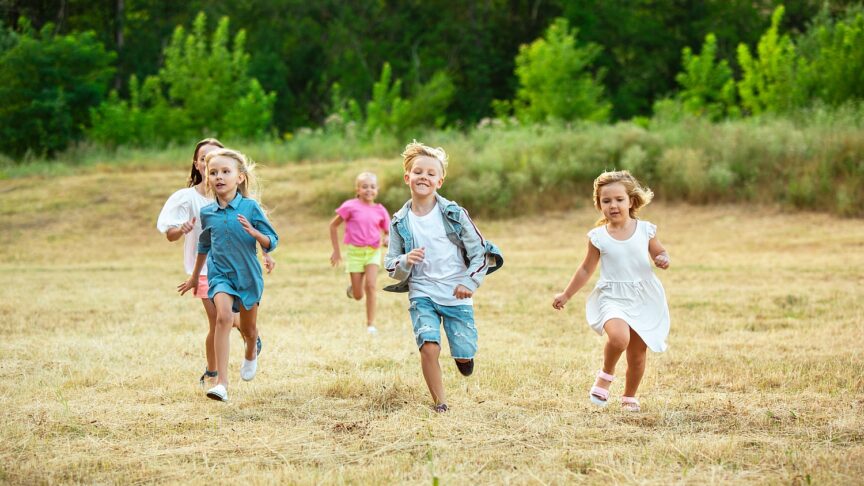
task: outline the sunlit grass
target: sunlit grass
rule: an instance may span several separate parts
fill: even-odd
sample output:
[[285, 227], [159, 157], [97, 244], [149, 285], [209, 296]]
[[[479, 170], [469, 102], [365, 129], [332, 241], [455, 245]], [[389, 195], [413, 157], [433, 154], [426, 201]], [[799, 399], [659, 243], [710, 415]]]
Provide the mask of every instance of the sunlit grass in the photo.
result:
[[[505, 250], [506, 267], [489, 278], [475, 298], [480, 338], [477, 373], [468, 380], [459, 376], [445, 348], [441, 361], [452, 410], [443, 416], [432, 414], [410, 328], [405, 295], [379, 293], [379, 337], [366, 337], [362, 305], [344, 298], [345, 274], [329, 268], [327, 225], [319, 200], [329, 186], [343, 191], [360, 169], [389, 170], [394, 159], [262, 167], [266, 201], [281, 236], [276, 273], [268, 276], [259, 322], [264, 342], [260, 374], [251, 384], [239, 381], [240, 336], [232, 335], [231, 403], [208, 401], [196, 384], [204, 364], [205, 317], [199, 304], [172, 291], [183, 276], [180, 244], [169, 244], [155, 229], [155, 218], [166, 197], [185, 181], [185, 162], [161, 170], [96, 172], [50, 179], [29, 177], [0, 181], [0, 274], [3, 278], [0, 311], [0, 483], [374, 483], [514, 483], [685, 483], [854, 484], [864, 475], [864, 313], [861, 301], [864, 229], [859, 221], [745, 206], [648, 205], [642, 216], [659, 225], [659, 236], [674, 258], [671, 270], [659, 273], [667, 292], [673, 320], [668, 353], [651, 355], [640, 395], [644, 411], [636, 415], [592, 408], [585, 397], [599, 363], [603, 341], [584, 324], [584, 289], [562, 313], [551, 310], [551, 297], [564, 286], [585, 252], [585, 233], [597, 217], [590, 208], [505, 220], [477, 219], [482, 231]], [[613, 397], [620, 397], [621, 383], [614, 384]]]

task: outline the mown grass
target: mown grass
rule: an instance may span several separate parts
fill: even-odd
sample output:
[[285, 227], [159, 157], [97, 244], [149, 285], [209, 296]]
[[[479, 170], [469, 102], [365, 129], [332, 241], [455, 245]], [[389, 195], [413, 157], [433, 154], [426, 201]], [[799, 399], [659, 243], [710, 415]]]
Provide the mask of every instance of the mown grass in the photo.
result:
[[372, 160], [262, 167], [266, 201], [282, 239], [276, 272], [268, 277], [259, 322], [264, 341], [260, 374], [251, 384], [239, 381], [240, 337], [232, 335], [231, 403], [208, 401], [196, 384], [203, 365], [204, 316], [199, 304], [172, 291], [182, 275], [180, 245], [167, 243], [153, 226], [162, 202], [185, 181], [185, 162], [162, 170], [96, 171], [56, 178], [26, 177], [0, 181], [0, 272], [6, 283], [0, 292], [0, 474], [1, 483], [353, 483], [545, 483], [667, 483], [854, 484], [864, 475], [864, 339], [861, 301], [864, 229], [859, 222], [765, 206], [651, 204], [644, 212], [673, 256], [673, 268], [660, 274], [668, 294], [673, 320], [669, 352], [651, 356], [640, 393], [644, 411], [636, 415], [593, 408], [585, 397], [601, 358], [602, 341], [584, 324], [584, 291], [561, 313], [551, 310], [551, 296], [564, 286], [584, 253], [584, 235], [597, 215], [588, 207], [501, 220], [477, 219], [486, 236], [504, 248], [506, 268], [490, 277], [475, 299], [481, 342], [476, 376], [460, 378], [445, 350], [442, 362], [452, 410], [445, 415], [432, 414], [409, 324], [405, 295], [380, 294], [379, 338], [365, 336], [362, 306], [344, 298], [345, 275], [328, 267], [327, 219], [318, 201], [328, 188], [341, 190], [361, 168], [386, 172], [398, 161]]

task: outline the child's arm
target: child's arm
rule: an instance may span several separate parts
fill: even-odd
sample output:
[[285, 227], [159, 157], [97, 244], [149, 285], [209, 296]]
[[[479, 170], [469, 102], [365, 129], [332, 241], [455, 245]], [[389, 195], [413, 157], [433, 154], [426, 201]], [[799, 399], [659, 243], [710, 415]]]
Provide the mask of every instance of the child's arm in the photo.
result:
[[276, 265], [275, 261], [272, 257], [269, 252], [263, 251], [263, 247], [262, 249], [264, 266], [268, 274], [272, 272]]
[[385, 268], [391, 278], [395, 279], [400, 282], [406, 281], [410, 276], [414, 263], [418, 263], [422, 261], [424, 254], [424, 249], [421, 248], [412, 250], [409, 254], [403, 253], [404, 242], [398, 231], [395, 231], [391, 224], [389, 235], [389, 240], [388, 251], [385, 258]]
[[460, 217], [461, 231], [460, 235], [468, 263], [468, 267], [466, 271], [466, 275], [454, 290], [453, 294], [457, 299], [470, 298], [473, 294], [482, 283], [488, 269], [486, 258], [486, 247], [484, 239], [466, 211], [463, 207]]
[[[183, 295], [189, 290], [193, 290], [193, 297], [195, 294], [200, 276], [200, 273], [205, 261], [206, 261], [207, 253], [198, 253], [192, 275], [185, 281], [178, 285], [177, 289], [180, 294]], [[204, 297], [202, 296], [196, 296], [198, 297]]]
[[338, 266], [342, 260], [339, 246], [338, 235], [338, 228], [344, 220], [338, 213], [331, 221], [329, 225], [330, 237], [333, 250], [330, 260], [331, 262], [331, 266]]
[[187, 234], [193, 230], [196, 219], [193, 215], [191, 220], [184, 222], [182, 225], [169, 228], [168, 229], [165, 234], [168, 241], [171, 242], [175, 241], [179, 239], [184, 235]]
[[563, 292], [556, 295], [553, 301], [553, 308], [560, 310], [564, 308], [565, 305], [576, 292], [581, 289], [590, 278], [595, 270], [600, 259], [600, 252], [589, 240], [587, 253], [583, 262], [573, 276], [567, 287]]
[[663, 246], [655, 236], [649, 240], [648, 250], [657, 268], [666, 269], [670, 266], [671, 262], [669, 255]]
[[255, 204], [250, 214], [251, 222], [241, 214], [237, 218], [244, 230], [260, 244], [265, 253], [269, 253], [276, 249], [278, 242], [278, 236], [271, 224], [259, 206]]

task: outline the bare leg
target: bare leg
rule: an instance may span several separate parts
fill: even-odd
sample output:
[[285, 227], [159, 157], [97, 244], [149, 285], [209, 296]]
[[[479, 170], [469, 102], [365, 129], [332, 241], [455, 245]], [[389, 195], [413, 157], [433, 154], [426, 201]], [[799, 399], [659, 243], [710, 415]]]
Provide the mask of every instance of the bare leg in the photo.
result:
[[214, 349], [216, 361], [216, 367], [218, 372], [217, 383], [227, 387], [228, 382], [227, 378], [228, 374], [228, 360], [230, 348], [230, 333], [233, 326], [233, 322], [234, 318], [232, 310], [233, 296], [220, 292], [215, 295], [214, 300], [217, 315], [216, 322], [214, 344]]
[[425, 342], [420, 349], [422, 372], [428, 388], [436, 405], [446, 403], [446, 398], [443, 383], [441, 370], [439, 362], [440, 347], [437, 343], [431, 342]]
[[348, 275], [350, 275], [352, 290], [352, 294], [355, 300], [361, 300], [364, 294], [363, 289], [363, 283], [364, 273], [352, 272]]
[[630, 332], [630, 341], [626, 351], [627, 359], [626, 381], [625, 385], [624, 396], [635, 397], [638, 388], [641, 382], [645, 369], [647, 353], [647, 346], [638, 334], [631, 329]]
[[241, 333], [246, 337], [245, 348], [245, 359], [251, 361], [257, 358], [256, 354], [257, 348], [256, 343], [258, 334], [257, 325], [257, 315], [258, 305], [253, 306], [251, 310], [246, 310], [241, 304], [239, 315]]
[[[212, 371], [216, 370], [216, 361], [214, 347], [214, 342], [216, 323], [216, 309], [214, 303], [208, 298], [202, 298], [201, 300], [207, 316], [209, 329], [205, 342], [205, 349], [207, 365], [207, 370]], [[208, 383], [211, 386], [215, 384], [215, 380], [211, 378], [207, 377]]]
[[365, 268], [365, 279], [363, 287], [366, 294], [366, 304], [367, 326], [374, 326], [376, 309], [376, 282], [378, 270], [378, 265], [367, 265]]
[[[627, 349], [630, 338], [630, 328], [628, 324], [621, 319], [614, 318], [607, 321], [604, 325], [604, 329], [607, 335], [607, 342], [604, 348], [604, 355], [603, 372], [614, 375], [617, 363], [620, 358], [622, 353]], [[598, 377], [596, 386], [601, 388], [608, 389], [611, 382]]]

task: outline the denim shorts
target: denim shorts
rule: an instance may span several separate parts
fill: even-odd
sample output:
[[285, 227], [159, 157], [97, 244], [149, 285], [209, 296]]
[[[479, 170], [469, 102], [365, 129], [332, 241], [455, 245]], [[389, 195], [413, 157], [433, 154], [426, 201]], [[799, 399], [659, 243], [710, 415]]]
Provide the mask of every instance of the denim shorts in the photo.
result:
[[426, 342], [433, 342], [441, 345], [441, 336], [440, 329], [442, 321], [450, 348], [451, 357], [455, 359], [473, 359], [476, 353], [478, 336], [474, 321], [473, 305], [445, 306], [437, 304], [427, 297], [411, 298], [409, 310], [412, 321], [416, 343], [419, 349]]

